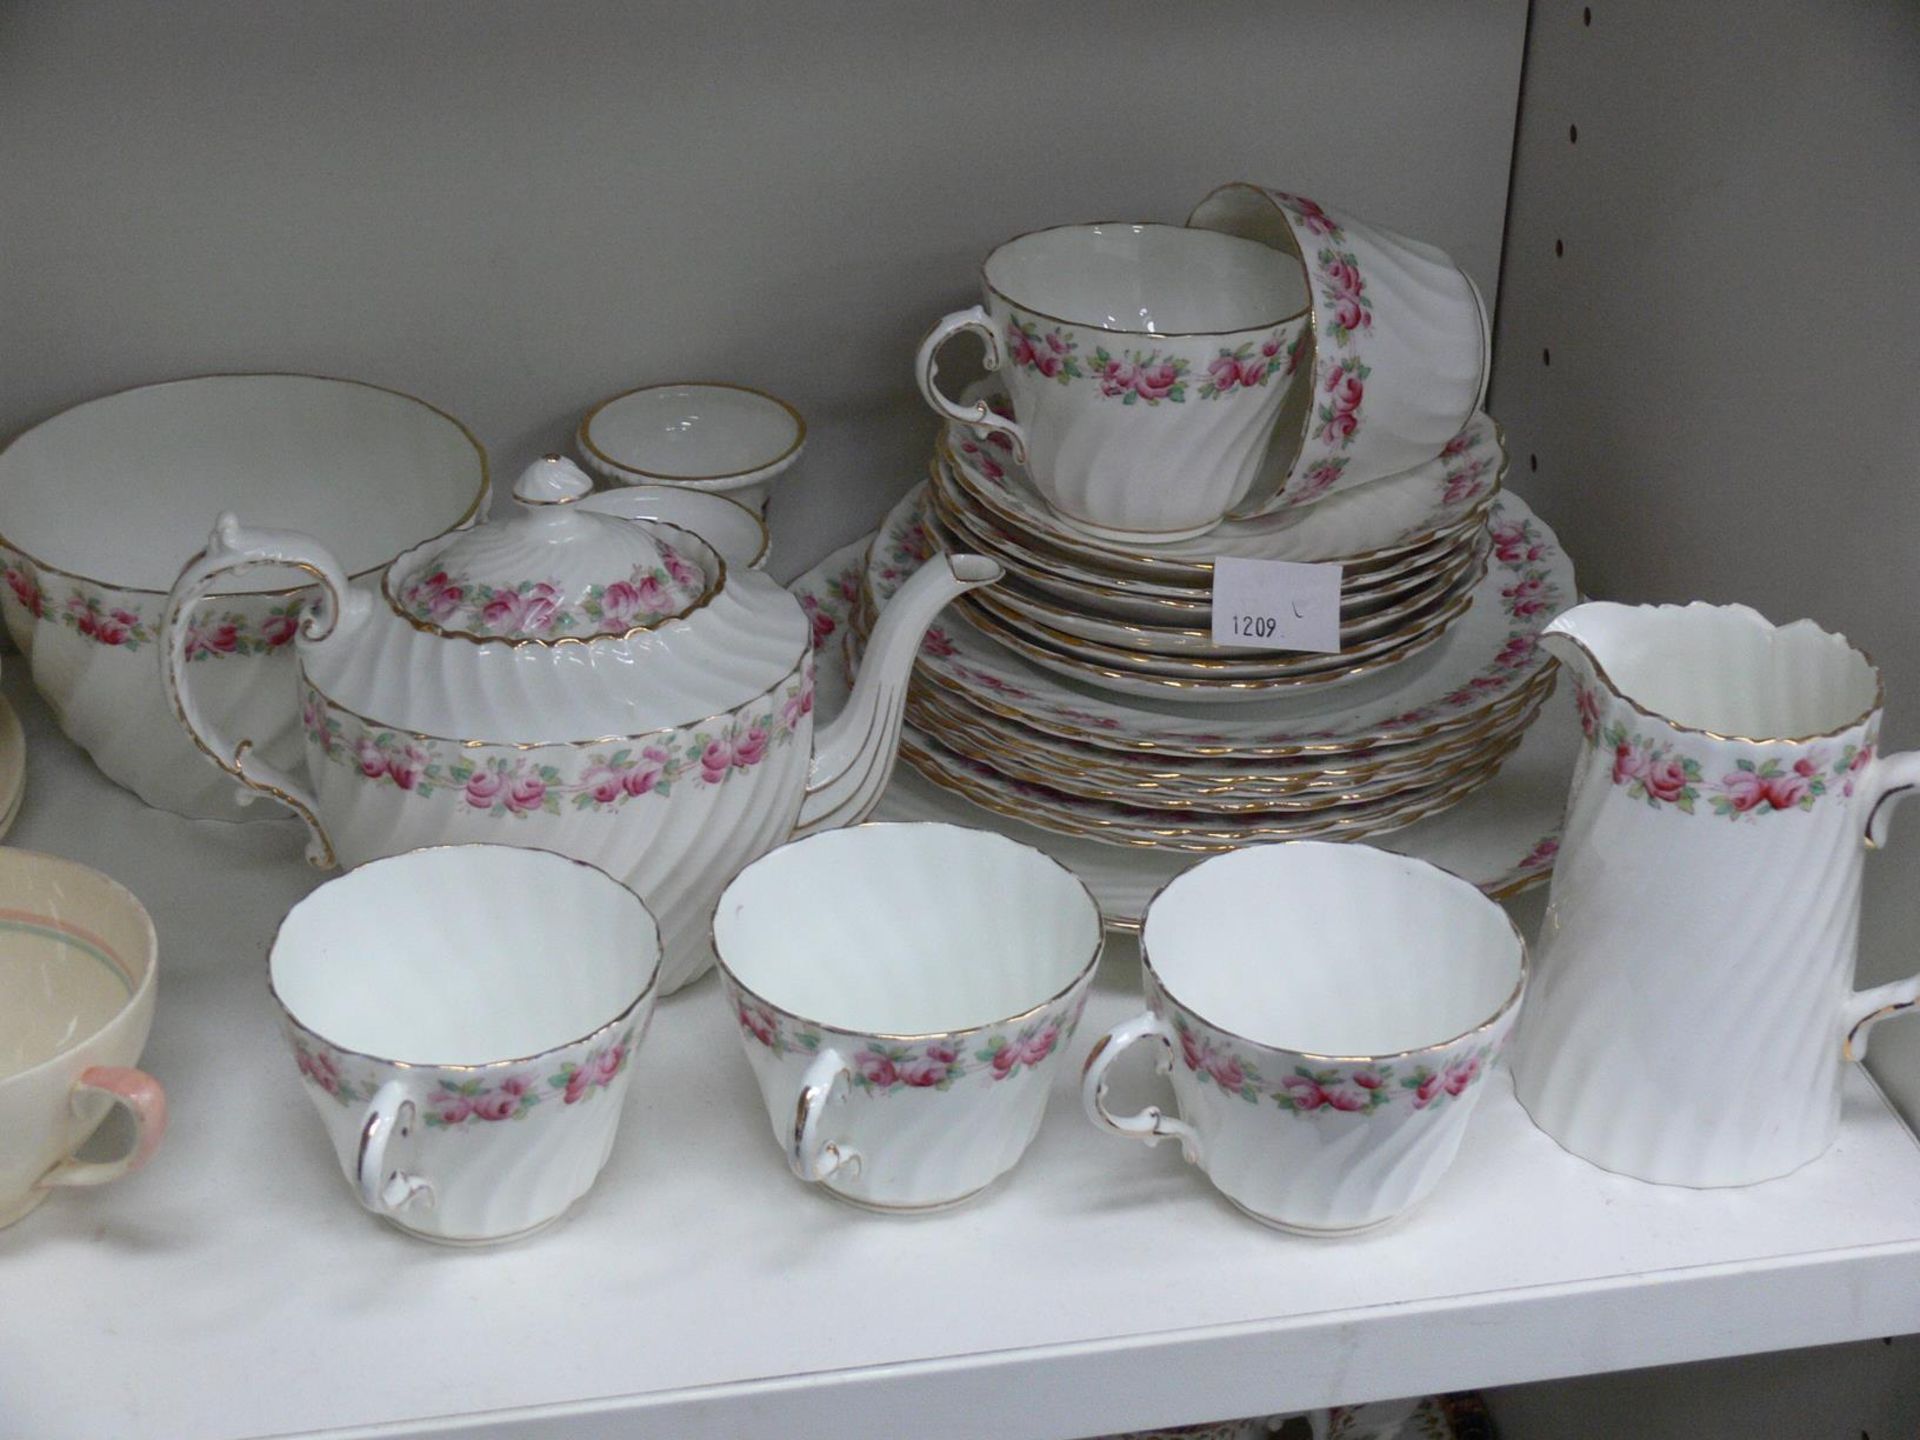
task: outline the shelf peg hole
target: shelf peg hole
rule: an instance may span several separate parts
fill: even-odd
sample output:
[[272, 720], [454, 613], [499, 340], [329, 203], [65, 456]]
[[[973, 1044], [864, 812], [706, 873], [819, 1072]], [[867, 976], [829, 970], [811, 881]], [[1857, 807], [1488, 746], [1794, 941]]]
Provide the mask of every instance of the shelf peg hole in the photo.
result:
[[1557, 258], [1564, 256], [1564, 245], [1563, 240], [1556, 238], [1554, 245], [1554, 252]]
[[1570, 143], [1577, 144], [1578, 138], [1578, 131], [1577, 124], [1570, 124], [1569, 129], [1569, 137]]
[[1592, 12], [1591, 7], [1583, 7], [1583, 26], [1590, 27], [1592, 22]]
[[1551, 366], [1551, 355], [1550, 348], [1543, 348], [1542, 355], [1543, 366]]
[[1530, 472], [1537, 472], [1538, 468], [1538, 457], [1536, 452], [1529, 455], [1529, 468]]

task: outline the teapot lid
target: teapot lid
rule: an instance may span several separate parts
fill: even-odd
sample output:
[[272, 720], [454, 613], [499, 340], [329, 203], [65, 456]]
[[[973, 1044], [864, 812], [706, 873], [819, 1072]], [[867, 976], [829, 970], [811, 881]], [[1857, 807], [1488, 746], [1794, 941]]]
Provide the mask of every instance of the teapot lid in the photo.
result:
[[711, 600], [725, 582], [725, 564], [709, 551], [709, 566], [668, 542], [672, 527], [620, 519], [575, 505], [593, 490], [591, 479], [574, 464], [560, 456], [548, 456], [524, 470], [513, 489], [514, 512], [402, 558], [382, 581], [388, 603], [405, 619], [428, 633], [477, 641], [555, 644], [628, 636], [689, 615]]

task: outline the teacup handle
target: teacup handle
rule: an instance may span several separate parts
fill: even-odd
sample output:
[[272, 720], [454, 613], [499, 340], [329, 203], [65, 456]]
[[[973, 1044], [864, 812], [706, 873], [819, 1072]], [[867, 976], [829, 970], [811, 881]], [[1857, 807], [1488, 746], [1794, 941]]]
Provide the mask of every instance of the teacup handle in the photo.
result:
[[394, 1140], [409, 1140], [418, 1121], [418, 1107], [398, 1079], [383, 1083], [369, 1102], [362, 1121], [356, 1159], [357, 1188], [364, 1207], [378, 1214], [393, 1214], [411, 1207], [431, 1209], [436, 1201], [433, 1184], [425, 1178], [388, 1165], [388, 1152]]
[[297, 813], [311, 831], [306, 858], [318, 868], [331, 868], [336, 862], [334, 849], [316, 814], [317, 799], [299, 779], [251, 754], [254, 742], [246, 737], [233, 744], [216, 732], [201, 711], [190, 683], [191, 610], [222, 576], [270, 565], [295, 567], [311, 574], [320, 585], [321, 598], [310, 605], [300, 621], [300, 633], [314, 642], [328, 638], [353, 600], [347, 575], [317, 543], [298, 532], [244, 529], [232, 513], [219, 516], [204, 550], [186, 565], [170, 593], [164, 614], [161, 652], [162, 682], [174, 712], [196, 745], [217, 765], [247, 787], [238, 797], [249, 803], [257, 792], [271, 797]]
[[1163, 1075], [1170, 1072], [1177, 1038], [1171, 1028], [1158, 1016], [1148, 1010], [1112, 1029], [1096, 1043], [1083, 1065], [1082, 1100], [1089, 1118], [1098, 1126], [1119, 1135], [1153, 1145], [1166, 1138], [1178, 1139], [1187, 1163], [1201, 1164], [1201, 1138], [1195, 1128], [1152, 1105], [1132, 1115], [1116, 1116], [1107, 1107], [1108, 1071], [1119, 1056], [1136, 1042], [1151, 1037], [1159, 1039], [1166, 1048], [1157, 1065]]
[[1016, 422], [994, 413], [984, 399], [970, 406], [963, 406], [947, 397], [936, 387], [937, 353], [947, 340], [960, 332], [973, 331], [981, 336], [985, 350], [985, 368], [998, 371], [1004, 361], [1001, 343], [987, 312], [979, 304], [943, 317], [924, 338], [918, 350], [915, 369], [920, 391], [930, 407], [950, 420], [1007, 436], [1013, 444], [1016, 457], [1024, 464], [1027, 457], [1026, 431]]
[[[1868, 763], [1860, 789], [1866, 812], [1864, 834], [1867, 847], [1878, 850], [1884, 842], [1892, 808], [1920, 787], [1920, 751], [1910, 751], [1874, 759]], [[1854, 992], [1847, 1000], [1845, 1056], [1857, 1061], [1865, 1057], [1869, 1030], [1880, 1021], [1920, 1004], [1920, 974], [1906, 979]]]
[[851, 1175], [858, 1173], [861, 1162], [860, 1152], [836, 1142], [823, 1139], [819, 1133], [824, 1112], [837, 1090], [843, 1101], [850, 1091], [852, 1075], [849, 1065], [837, 1051], [827, 1047], [816, 1056], [803, 1077], [788, 1154], [789, 1167], [800, 1180], [815, 1184], [844, 1169]]
[[91, 1163], [68, 1156], [54, 1165], [36, 1184], [40, 1187], [90, 1187], [114, 1181], [142, 1168], [158, 1149], [167, 1127], [167, 1108], [163, 1089], [158, 1081], [141, 1070], [121, 1067], [91, 1067], [81, 1073], [70, 1091], [70, 1102], [77, 1114], [88, 1095], [103, 1095], [130, 1114], [135, 1127], [135, 1140], [125, 1154], [112, 1160]]

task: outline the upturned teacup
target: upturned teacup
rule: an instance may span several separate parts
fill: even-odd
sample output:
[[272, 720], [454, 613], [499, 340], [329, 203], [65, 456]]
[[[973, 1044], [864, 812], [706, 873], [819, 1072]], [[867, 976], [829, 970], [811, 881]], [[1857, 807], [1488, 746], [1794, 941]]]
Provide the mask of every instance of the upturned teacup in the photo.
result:
[[[1238, 850], [1208, 859], [1169, 882], [1147, 908], [1140, 941], [1147, 1010], [1110, 1031], [1087, 1057], [1082, 1100], [1096, 1125], [1150, 1144], [1172, 1137], [1230, 1201], [1254, 1218], [1282, 1229], [1317, 1234], [1360, 1230], [1392, 1219], [1428, 1195], [1450, 1166], [1488, 1074], [1518, 1013], [1526, 975], [1524, 943], [1506, 913], [1467, 882], [1422, 861], [1357, 844], [1294, 842]], [[1151, 1036], [1166, 1046], [1179, 1119], [1153, 1109], [1118, 1117], [1106, 1107], [1108, 1070], [1124, 1049]]]
[[[157, 940], [147, 912], [130, 892], [104, 875], [71, 861], [8, 847], [0, 850], [0, 1228], [21, 1219], [57, 1188], [94, 1186], [121, 1178], [144, 1165], [160, 1144], [166, 1125], [165, 1097], [158, 1081], [133, 1067], [147, 1040], [155, 1003]], [[101, 1159], [77, 1157], [113, 1110], [124, 1110], [133, 1124], [119, 1155]]]
[[[1108, 223], [1057, 227], [1016, 237], [992, 251], [982, 266], [984, 303], [943, 317], [920, 346], [916, 373], [924, 398], [939, 414], [1004, 436], [1026, 460], [1035, 485], [1064, 520], [1094, 535], [1148, 542], [1185, 538], [1210, 530], [1244, 497], [1260, 472], [1282, 403], [1295, 379], [1309, 315], [1303, 270], [1295, 257], [1241, 237], [1170, 225]], [[976, 331], [986, 344], [986, 364], [1004, 380], [1015, 419], [951, 400], [937, 388], [937, 353], [951, 335]]]
[[545, 851], [492, 845], [460, 845], [418, 850], [370, 862], [322, 886], [290, 911], [271, 947], [270, 982], [296, 1064], [351, 1185], [366, 1208], [415, 1236], [467, 1245], [517, 1238], [555, 1221], [589, 1189], [610, 1155], [633, 1057], [652, 1011], [661, 950], [657, 925], [634, 893], [592, 866]]
[[748, 866], [720, 897], [713, 934], [726, 994], [779, 1145], [795, 1175], [856, 1206], [883, 1211], [928, 1211], [968, 1200], [1016, 1164], [1039, 1130], [1052, 1080], [1082, 1011], [1103, 940], [1099, 910], [1083, 883], [1051, 857], [999, 834], [939, 823], [859, 825], [792, 842]]

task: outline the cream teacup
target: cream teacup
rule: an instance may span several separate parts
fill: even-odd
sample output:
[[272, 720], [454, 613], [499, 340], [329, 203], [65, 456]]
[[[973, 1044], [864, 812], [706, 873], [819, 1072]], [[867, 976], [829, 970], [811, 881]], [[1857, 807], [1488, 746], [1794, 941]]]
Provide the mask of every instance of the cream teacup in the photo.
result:
[[1038, 1131], [1053, 1076], [1081, 1013], [1103, 940], [1099, 910], [1081, 880], [1042, 852], [994, 833], [938, 823], [858, 825], [792, 842], [749, 865], [721, 895], [713, 935], [727, 997], [779, 1143], [795, 1175], [856, 1206], [885, 1211], [930, 1211], [969, 1199], [1015, 1165]]
[[420, 850], [370, 862], [322, 886], [290, 911], [271, 946], [270, 982], [296, 1062], [351, 1183], [365, 1207], [416, 1236], [453, 1244], [515, 1239], [554, 1221], [589, 1189], [610, 1155], [632, 1059], [652, 1011], [660, 954], [658, 926], [634, 893], [594, 867], [541, 850], [465, 844]]
[[[158, 1081], [133, 1067], [146, 1043], [155, 1004], [157, 941], [148, 913], [127, 889], [85, 866], [33, 852], [0, 848], [0, 1227], [22, 1218], [55, 1188], [91, 1186], [118, 1179], [145, 1164], [160, 1144], [166, 1121], [165, 1097]], [[75, 1157], [114, 1108], [124, 1108], [132, 1122], [132, 1136], [119, 1157], [99, 1160]]]
[[[1063, 519], [1094, 535], [1148, 542], [1188, 538], [1212, 528], [1242, 499], [1259, 475], [1283, 400], [1293, 385], [1309, 318], [1303, 268], [1295, 257], [1238, 236], [1168, 225], [1098, 224], [1057, 227], [1017, 237], [994, 250], [981, 267], [985, 304], [945, 316], [922, 342], [915, 371], [926, 402], [943, 416], [1006, 436], [1027, 461], [1034, 484]], [[1016, 419], [950, 400], [936, 386], [938, 349], [961, 330], [978, 332], [986, 344], [986, 364], [1004, 380]]]
[[[1467, 882], [1422, 861], [1359, 844], [1296, 842], [1243, 849], [1208, 859], [1169, 882], [1148, 907], [1140, 939], [1147, 1011], [1112, 1030], [1090, 1053], [1083, 1072], [1083, 1101], [1095, 1124], [1150, 1144], [1171, 1136], [1236, 1207], [1277, 1228], [1318, 1234], [1358, 1230], [1387, 1221], [1427, 1196], [1453, 1161], [1470, 1115], [1517, 1014], [1526, 978], [1525, 946], [1507, 914]], [[1166, 1045], [1179, 1120], [1152, 1109], [1117, 1117], [1106, 1106], [1108, 1068], [1128, 1046], [1152, 1036]]]

